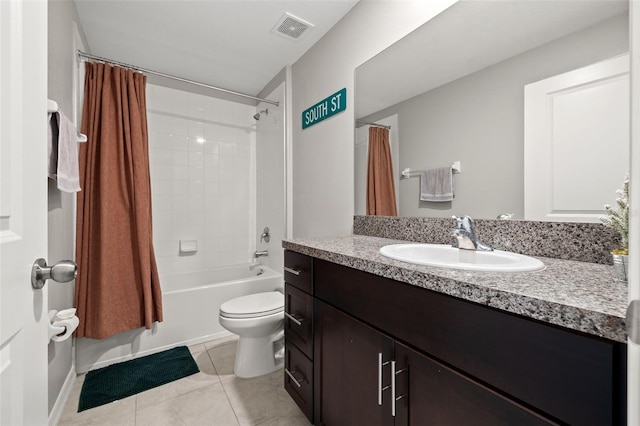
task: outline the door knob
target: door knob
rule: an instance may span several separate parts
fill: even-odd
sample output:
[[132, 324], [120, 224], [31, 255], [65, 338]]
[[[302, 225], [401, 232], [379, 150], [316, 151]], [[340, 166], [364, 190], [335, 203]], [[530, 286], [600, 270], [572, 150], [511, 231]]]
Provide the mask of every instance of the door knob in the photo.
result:
[[32, 287], [35, 289], [42, 289], [47, 279], [52, 279], [58, 282], [67, 282], [73, 280], [77, 275], [77, 267], [76, 263], [70, 260], [64, 260], [59, 262], [52, 266], [47, 266], [46, 261], [40, 257], [34, 263], [32, 268], [31, 279]]

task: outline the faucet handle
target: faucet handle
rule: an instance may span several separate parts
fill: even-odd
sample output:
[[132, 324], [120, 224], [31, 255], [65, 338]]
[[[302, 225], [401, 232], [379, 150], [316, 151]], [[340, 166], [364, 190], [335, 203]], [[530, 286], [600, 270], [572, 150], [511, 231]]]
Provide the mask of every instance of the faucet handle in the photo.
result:
[[459, 216], [453, 215], [452, 218], [456, 220], [457, 226], [458, 228], [463, 229], [471, 230], [472, 229], [474, 224], [473, 220], [470, 216], [466, 215], [461, 217]]
[[265, 227], [260, 237], [260, 242], [262, 242], [264, 241], [268, 243], [270, 242], [270, 231], [268, 227]]

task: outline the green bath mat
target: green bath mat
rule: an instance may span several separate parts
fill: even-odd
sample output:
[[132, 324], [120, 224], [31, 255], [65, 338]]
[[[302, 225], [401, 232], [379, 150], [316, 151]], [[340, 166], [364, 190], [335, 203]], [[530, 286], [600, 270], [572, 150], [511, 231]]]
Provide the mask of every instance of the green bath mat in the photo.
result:
[[89, 371], [86, 375], [80, 395], [78, 412], [116, 401], [176, 380], [199, 372], [199, 368], [186, 346], [181, 346], [172, 349], [120, 363], [111, 365], [97, 370]]

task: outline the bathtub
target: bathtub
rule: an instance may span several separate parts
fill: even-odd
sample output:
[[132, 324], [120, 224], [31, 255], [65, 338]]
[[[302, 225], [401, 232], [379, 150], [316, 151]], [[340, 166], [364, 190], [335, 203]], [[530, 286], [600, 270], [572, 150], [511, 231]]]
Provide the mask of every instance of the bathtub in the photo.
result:
[[164, 322], [156, 323], [150, 331], [143, 328], [122, 332], [105, 340], [98, 340], [82, 338], [76, 340], [76, 372], [81, 373], [125, 360], [142, 356], [180, 345], [191, 345], [230, 335], [219, 323], [218, 318], [220, 304], [230, 299], [254, 293], [277, 290], [283, 292], [283, 275], [263, 266], [251, 269], [248, 264], [201, 271], [160, 276], [163, 298]]

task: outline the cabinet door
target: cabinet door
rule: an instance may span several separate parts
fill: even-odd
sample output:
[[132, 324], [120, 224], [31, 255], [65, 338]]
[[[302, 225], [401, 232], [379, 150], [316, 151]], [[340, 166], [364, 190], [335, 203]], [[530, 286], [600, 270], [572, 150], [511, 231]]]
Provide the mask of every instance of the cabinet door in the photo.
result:
[[379, 405], [378, 401], [380, 389], [389, 385], [390, 377], [390, 363], [382, 367], [384, 381], [379, 388], [379, 352], [385, 362], [391, 359], [393, 354], [393, 340], [374, 329], [326, 304], [316, 300], [315, 305], [316, 318], [314, 367], [315, 373], [314, 409], [316, 425], [363, 425], [372, 426], [393, 424], [390, 408], [390, 389], [382, 390], [383, 404]]
[[439, 425], [474, 426], [550, 425], [555, 423], [543, 418], [510, 400], [456, 372], [440, 363], [396, 342], [395, 347], [396, 371], [396, 425], [435, 426]]

